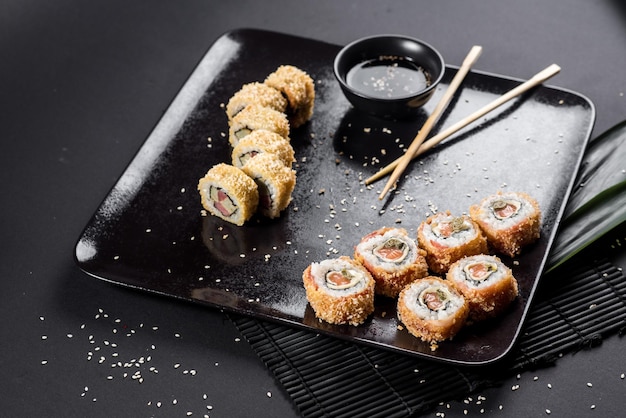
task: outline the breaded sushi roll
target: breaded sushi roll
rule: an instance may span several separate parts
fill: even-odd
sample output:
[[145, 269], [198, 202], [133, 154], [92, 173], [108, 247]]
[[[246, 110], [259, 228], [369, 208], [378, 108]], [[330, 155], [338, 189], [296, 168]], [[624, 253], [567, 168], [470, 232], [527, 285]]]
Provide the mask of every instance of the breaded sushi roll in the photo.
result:
[[278, 134], [285, 138], [289, 138], [290, 126], [286, 115], [283, 113], [270, 108], [257, 105], [249, 105], [241, 111], [229, 121], [229, 142], [234, 148], [241, 139], [253, 131], [261, 129], [267, 130]]
[[280, 212], [286, 208], [291, 201], [296, 181], [296, 172], [290, 168], [285, 166], [281, 160], [276, 155], [269, 153], [262, 153], [247, 161], [247, 163], [241, 169], [257, 184], [259, 196], [258, 212], [269, 218], [275, 218], [280, 216]]
[[306, 292], [306, 296], [317, 317], [322, 320], [332, 324], [344, 324], [357, 325], [362, 324], [374, 310], [375, 282], [371, 275], [361, 264], [345, 256], [334, 259], [327, 259], [320, 262], [315, 262], [308, 266], [303, 273], [303, 281]]
[[452, 263], [463, 257], [487, 252], [488, 248], [486, 239], [478, 225], [468, 215], [454, 216], [447, 211], [434, 214], [421, 223], [417, 233], [419, 246], [425, 250], [427, 263], [432, 271], [439, 274], [444, 274]]
[[253, 104], [271, 108], [277, 111], [284, 113], [287, 107], [287, 101], [280, 91], [266, 84], [257, 82], [244, 84], [229, 100], [226, 106], [226, 113], [229, 120], [235, 116], [246, 107]]
[[252, 158], [261, 153], [270, 153], [276, 155], [286, 167], [291, 168], [295, 158], [295, 152], [289, 141], [283, 137], [273, 132], [261, 129], [252, 132], [241, 139], [233, 149], [231, 156], [233, 165], [237, 167], [241, 167]]
[[425, 259], [425, 251], [417, 247], [415, 241], [409, 237], [407, 231], [402, 228], [383, 227], [363, 237], [355, 248], [354, 258], [364, 266], [372, 275], [376, 282], [376, 294], [392, 297], [397, 297], [401, 290], [410, 282], [428, 275], [428, 266]]
[[288, 105], [286, 111], [292, 127], [296, 128], [307, 122], [313, 114], [315, 95], [314, 83], [311, 77], [304, 71], [292, 65], [283, 65], [279, 67], [265, 79], [264, 83], [280, 91], [287, 100]]
[[259, 200], [258, 186], [255, 181], [238, 168], [224, 163], [220, 163], [212, 167], [199, 182], [197, 187], [201, 197], [202, 206], [210, 213], [233, 224], [241, 226], [252, 217], [257, 208]]
[[412, 335], [436, 347], [436, 343], [442, 341], [453, 338], [465, 324], [469, 313], [468, 303], [464, 298], [455, 288], [453, 284], [434, 276], [428, 276], [411, 283], [402, 290], [399, 296], [397, 304], [397, 312], [398, 318]]
[[469, 210], [471, 218], [480, 226], [494, 250], [511, 257], [519, 255], [523, 247], [536, 241], [540, 236], [540, 224], [541, 212], [537, 201], [526, 193], [514, 192], [498, 193], [485, 198], [477, 205], [472, 205]]
[[518, 294], [518, 284], [511, 271], [497, 256], [482, 254], [460, 259], [451, 266], [446, 276], [447, 280], [454, 283], [459, 292], [465, 297], [468, 302], [470, 311], [470, 320], [478, 321], [497, 316], [508, 307]]

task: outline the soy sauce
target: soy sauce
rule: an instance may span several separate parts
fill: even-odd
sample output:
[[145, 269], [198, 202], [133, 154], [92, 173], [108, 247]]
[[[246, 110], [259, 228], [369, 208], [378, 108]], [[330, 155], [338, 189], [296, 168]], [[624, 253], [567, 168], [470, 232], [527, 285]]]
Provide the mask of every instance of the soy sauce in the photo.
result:
[[347, 84], [359, 91], [370, 96], [378, 98], [390, 99], [404, 97], [414, 94], [428, 87], [431, 82], [431, 78], [430, 74], [414, 62], [403, 57], [395, 56], [382, 56], [375, 59], [365, 61], [358, 64], [347, 72], [346, 79]]

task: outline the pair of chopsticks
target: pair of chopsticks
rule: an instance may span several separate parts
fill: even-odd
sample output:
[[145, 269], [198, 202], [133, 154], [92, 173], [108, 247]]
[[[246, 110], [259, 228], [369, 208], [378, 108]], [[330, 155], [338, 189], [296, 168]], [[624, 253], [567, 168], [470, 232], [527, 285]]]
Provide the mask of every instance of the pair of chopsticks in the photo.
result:
[[554, 63], [535, 75], [530, 79], [509, 91], [497, 99], [424, 142], [431, 129], [438, 120], [463, 80], [482, 52], [482, 47], [474, 46], [469, 52], [445, 93], [412, 142], [405, 154], [394, 161], [366, 180], [364, 184], [368, 185], [390, 173], [392, 173], [385, 187], [378, 197], [381, 201], [389, 190], [393, 187], [412, 159], [429, 150], [443, 140], [503, 104], [545, 81], [560, 72], [560, 67]]

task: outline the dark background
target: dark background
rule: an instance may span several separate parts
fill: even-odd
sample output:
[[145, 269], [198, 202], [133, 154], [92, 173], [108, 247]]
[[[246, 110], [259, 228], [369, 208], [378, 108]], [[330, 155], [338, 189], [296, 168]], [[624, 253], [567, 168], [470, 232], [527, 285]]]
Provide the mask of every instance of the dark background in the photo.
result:
[[[596, 105], [597, 115], [593, 138], [625, 118], [626, 112], [626, 13], [620, 1], [594, 2], [575, 0], [557, 2], [499, 0], [479, 1], [185, 1], [61, 1], [4, 0], [0, 6], [0, 155], [2, 203], [0, 207], [1, 248], [0, 260], [0, 416], [187, 416], [187, 412], [214, 417], [297, 415], [289, 400], [226, 316], [221, 312], [113, 286], [90, 278], [78, 270], [73, 261], [74, 244], [87, 221], [136, 152], [207, 49], [223, 32], [242, 27], [268, 29], [342, 45], [362, 36], [380, 33], [400, 33], [420, 38], [437, 46], [448, 64], [459, 65], [472, 44], [482, 45], [485, 49], [475, 69], [526, 79], [553, 62], [559, 64], [563, 71], [549, 83], [584, 94]], [[501, 386], [436, 408], [448, 417], [484, 410], [498, 416], [542, 416], [548, 408], [554, 416], [616, 415], [624, 408], [626, 361], [621, 338], [613, 335], [599, 347], [564, 356], [552, 367], [513, 376]]]

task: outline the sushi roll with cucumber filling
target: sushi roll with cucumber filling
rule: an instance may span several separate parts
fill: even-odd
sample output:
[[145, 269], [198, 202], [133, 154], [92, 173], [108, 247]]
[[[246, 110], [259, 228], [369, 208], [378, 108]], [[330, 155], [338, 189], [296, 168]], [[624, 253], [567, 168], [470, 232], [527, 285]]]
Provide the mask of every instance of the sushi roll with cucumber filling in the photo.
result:
[[425, 251], [417, 247], [415, 241], [409, 237], [407, 231], [402, 228], [383, 227], [363, 237], [355, 248], [354, 258], [362, 264], [372, 275], [376, 282], [376, 293], [390, 297], [397, 297], [400, 291], [411, 281], [428, 276], [428, 266], [425, 259]]
[[226, 106], [226, 113], [229, 120], [235, 116], [249, 105], [258, 105], [269, 108], [284, 113], [287, 107], [287, 101], [280, 91], [266, 84], [257, 82], [251, 82], [242, 86], [240, 90], [235, 93], [229, 100]]
[[489, 243], [496, 252], [512, 257], [519, 255], [524, 247], [534, 242], [540, 238], [541, 218], [540, 208], [536, 200], [526, 193], [520, 192], [500, 192], [485, 198], [478, 204], [471, 206], [469, 210], [470, 215], [483, 231]]
[[295, 187], [296, 179], [296, 174], [295, 170], [285, 166], [281, 160], [275, 155], [270, 153], [262, 153], [248, 160], [242, 169], [257, 185], [259, 196], [258, 212], [271, 219], [279, 217], [281, 212], [288, 206], [292, 199], [292, 193]]
[[297, 67], [290, 65], [281, 65], [265, 79], [264, 84], [272, 87], [281, 92], [287, 101], [287, 107], [286, 112], [292, 127], [296, 128], [304, 124], [311, 118], [314, 108], [315, 92], [313, 79], [304, 71]]
[[295, 153], [293, 148], [288, 140], [276, 133], [262, 129], [252, 131], [249, 135], [242, 138], [234, 148], [231, 155], [232, 164], [237, 167], [243, 167], [247, 161], [259, 154], [264, 153], [268, 153], [276, 155], [286, 167], [291, 168], [295, 160]]
[[431, 349], [436, 349], [438, 342], [451, 339], [457, 334], [466, 323], [469, 312], [469, 306], [464, 297], [457, 291], [452, 283], [435, 276], [429, 276], [417, 280], [406, 286], [400, 293], [397, 304], [397, 314], [400, 321], [413, 336], [431, 344]]
[[241, 226], [256, 213], [259, 200], [258, 185], [239, 168], [227, 164], [221, 163], [214, 166], [199, 180], [197, 188], [200, 194], [202, 206], [213, 215], [236, 225]]
[[482, 254], [463, 258], [454, 263], [450, 268], [446, 276], [447, 280], [454, 283], [459, 292], [465, 297], [469, 304], [470, 312], [469, 316], [471, 321], [479, 321], [498, 316], [513, 302], [518, 295], [518, 283], [511, 271], [497, 256], [493, 255]]
[[453, 216], [449, 211], [437, 213], [427, 218], [418, 228], [418, 243], [426, 252], [426, 259], [429, 266], [432, 271], [439, 274], [444, 274], [452, 263], [463, 257], [488, 252], [487, 240], [478, 225], [467, 215]]
[[314, 262], [305, 269], [302, 276], [307, 298], [318, 319], [333, 324], [347, 324], [356, 326], [362, 324], [374, 310], [374, 293], [375, 282], [371, 275], [362, 265], [348, 257], [342, 256], [335, 259], [327, 259], [320, 262]]
[[234, 148], [242, 138], [256, 130], [262, 129], [274, 132], [285, 138], [289, 138], [290, 126], [286, 114], [267, 107], [255, 104], [248, 106], [242, 110], [229, 121], [229, 142]]

